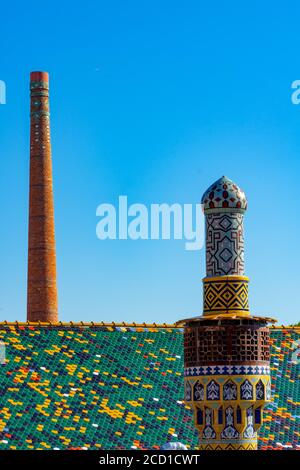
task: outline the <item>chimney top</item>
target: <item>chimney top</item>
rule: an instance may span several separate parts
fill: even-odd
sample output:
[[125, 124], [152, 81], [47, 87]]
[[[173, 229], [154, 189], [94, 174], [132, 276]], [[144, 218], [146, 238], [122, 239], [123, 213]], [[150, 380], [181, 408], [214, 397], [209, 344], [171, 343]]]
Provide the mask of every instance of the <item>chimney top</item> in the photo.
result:
[[33, 82], [44, 82], [48, 83], [49, 81], [49, 76], [48, 72], [35, 71], [30, 73], [30, 81]]

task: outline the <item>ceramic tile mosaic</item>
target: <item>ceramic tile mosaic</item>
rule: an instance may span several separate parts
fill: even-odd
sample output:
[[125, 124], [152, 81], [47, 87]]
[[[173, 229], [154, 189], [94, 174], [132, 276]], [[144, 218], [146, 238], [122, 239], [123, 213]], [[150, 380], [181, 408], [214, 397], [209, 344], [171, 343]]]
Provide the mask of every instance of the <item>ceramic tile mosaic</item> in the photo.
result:
[[[93, 327], [15, 327], [1, 326], [0, 331], [0, 343], [5, 346], [5, 361], [0, 367], [0, 449], [157, 449], [168, 441], [179, 441], [193, 449], [197, 447], [197, 433], [194, 428], [190, 409], [183, 402], [184, 391], [183, 380], [183, 335], [181, 329], [145, 329]], [[271, 330], [271, 368], [273, 400], [264, 414], [264, 424], [260, 432], [259, 448], [266, 449], [300, 448], [300, 425], [299, 351], [300, 335], [298, 330]]]

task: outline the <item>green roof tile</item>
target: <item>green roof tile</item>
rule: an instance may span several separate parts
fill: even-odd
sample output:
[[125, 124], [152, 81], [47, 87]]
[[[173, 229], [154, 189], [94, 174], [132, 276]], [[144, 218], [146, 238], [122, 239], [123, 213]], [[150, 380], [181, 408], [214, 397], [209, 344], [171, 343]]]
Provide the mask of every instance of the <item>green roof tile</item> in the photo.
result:
[[[0, 366], [0, 449], [70, 449], [75, 448], [98, 449], [156, 449], [168, 441], [180, 441], [192, 449], [197, 447], [197, 434], [194, 429], [190, 409], [183, 404], [183, 335], [180, 329], [152, 329], [116, 328], [71, 326], [67, 327], [24, 327], [0, 326], [0, 341], [5, 344], [6, 363]], [[300, 448], [300, 406], [299, 367], [296, 350], [300, 342], [299, 330], [275, 329], [271, 331], [272, 344], [271, 355], [273, 401], [264, 412], [264, 424], [259, 434], [259, 445], [260, 449]]]

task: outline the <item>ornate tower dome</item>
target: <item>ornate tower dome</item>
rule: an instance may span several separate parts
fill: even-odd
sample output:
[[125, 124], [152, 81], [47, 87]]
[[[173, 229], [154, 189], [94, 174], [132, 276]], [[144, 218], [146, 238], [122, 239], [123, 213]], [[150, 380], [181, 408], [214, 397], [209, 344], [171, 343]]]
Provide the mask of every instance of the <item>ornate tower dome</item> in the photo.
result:
[[225, 176], [222, 176], [206, 190], [202, 197], [201, 203], [204, 205], [204, 213], [223, 212], [238, 212], [243, 213], [247, 208], [247, 200], [244, 192], [231, 180]]

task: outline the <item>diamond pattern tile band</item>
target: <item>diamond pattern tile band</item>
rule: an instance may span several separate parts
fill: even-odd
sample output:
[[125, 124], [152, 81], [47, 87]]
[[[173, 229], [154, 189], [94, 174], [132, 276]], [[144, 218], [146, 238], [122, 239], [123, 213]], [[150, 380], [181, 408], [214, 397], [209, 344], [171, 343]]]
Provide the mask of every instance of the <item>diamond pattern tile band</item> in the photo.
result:
[[213, 366], [209, 366], [195, 367], [185, 368], [184, 373], [186, 377], [192, 376], [211, 375], [270, 375], [270, 369], [269, 365], [261, 365], [263, 366], [255, 365], [236, 365], [232, 366], [224, 365], [217, 365]]
[[244, 276], [219, 276], [221, 277], [207, 278], [203, 278], [204, 298], [204, 304], [203, 311], [204, 315], [209, 315], [223, 313], [242, 313], [249, 314], [248, 287], [249, 279]]

